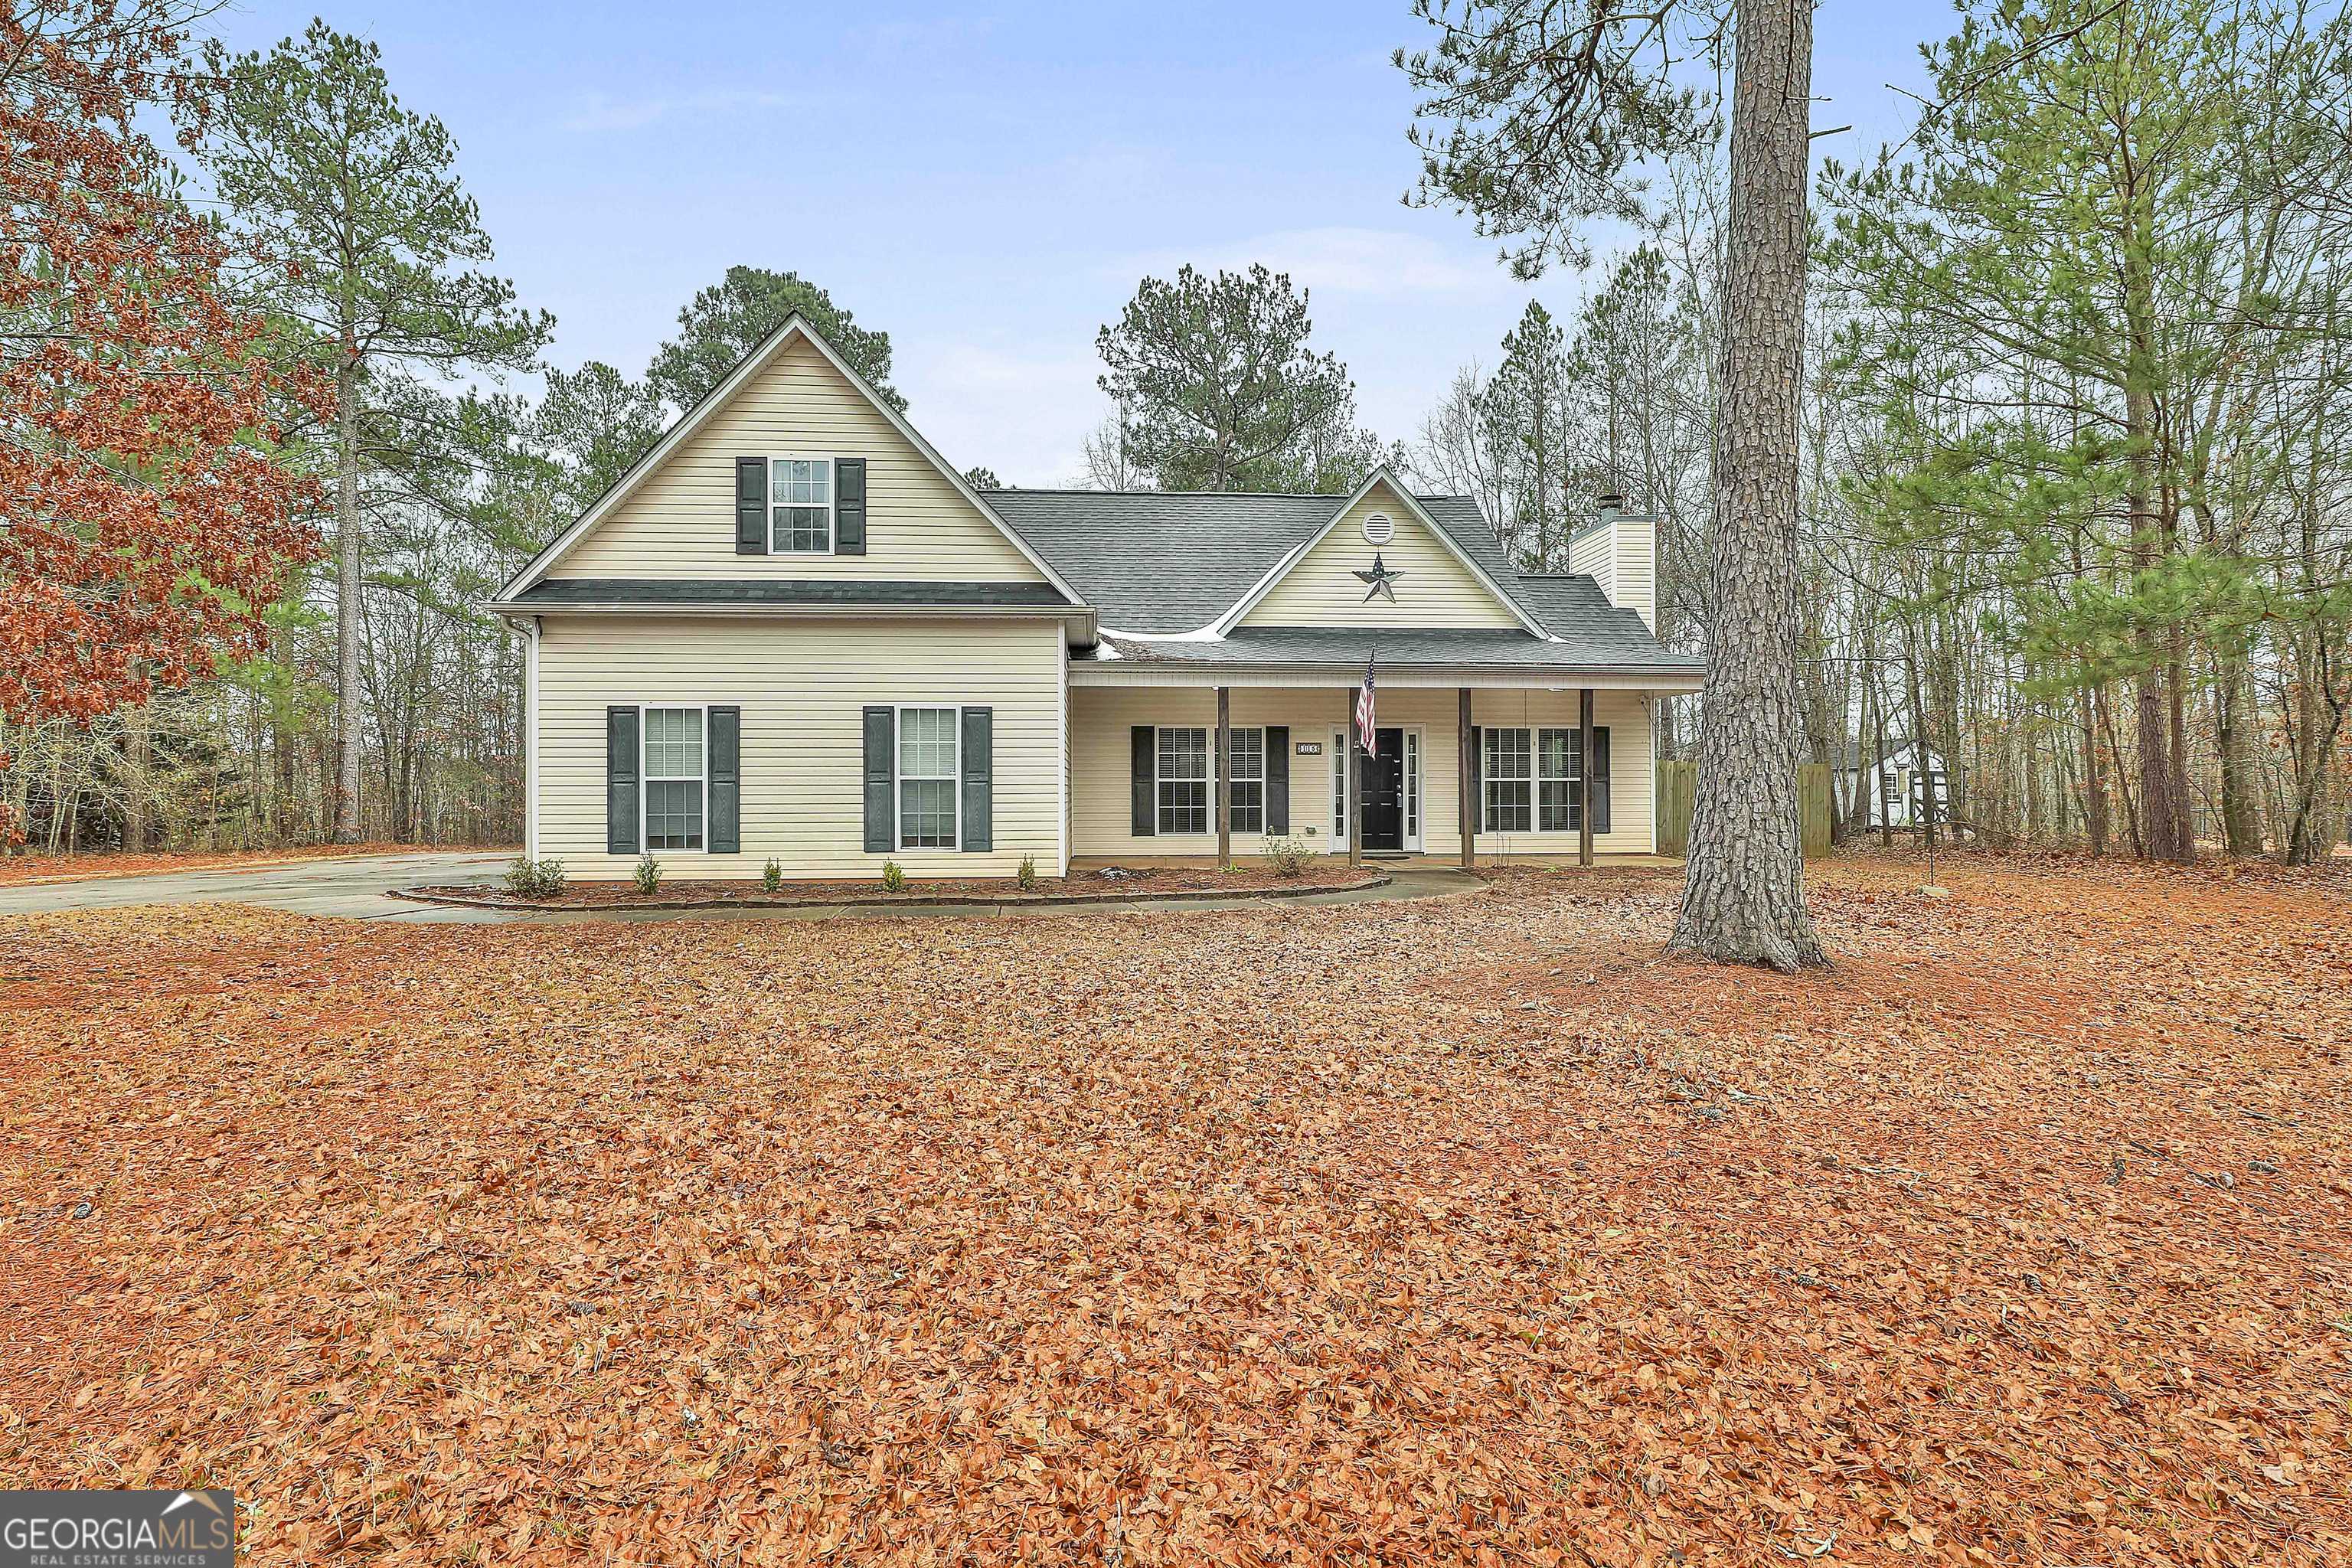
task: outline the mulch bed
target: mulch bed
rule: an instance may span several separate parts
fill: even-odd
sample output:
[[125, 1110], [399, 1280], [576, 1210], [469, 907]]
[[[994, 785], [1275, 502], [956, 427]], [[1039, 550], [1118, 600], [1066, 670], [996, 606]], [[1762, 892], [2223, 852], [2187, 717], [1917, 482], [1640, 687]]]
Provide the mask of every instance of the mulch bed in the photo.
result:
[[654, 894], [646, 896], [628, 881], [572, 881], [556, 899], [522, 900], [492, 884], [437, 885], [406, 889], [394, 896], [431, 902], [524, 910], [675, 910], [713, 907], [926, 906], [990, 903], [1047, 905], [1150, 899], [1211, 899], [1239, 896], [1296, 896], [1377, 886], [1389, 879], [1382, 871], [1310, 865], [1297, 877], [1282, 878], [1265, 867], [1244, 867], [1224, 873], [1207, 868], [1134, 868], [1115, 878], [1092, 870], [1064, 879], [1041, 878], [1026, 890], [1013, 879], [908, 880], [901, 892], [886, 892], [877, 881], [788, 882], [772, 894], [752, 880], [665, 879]]

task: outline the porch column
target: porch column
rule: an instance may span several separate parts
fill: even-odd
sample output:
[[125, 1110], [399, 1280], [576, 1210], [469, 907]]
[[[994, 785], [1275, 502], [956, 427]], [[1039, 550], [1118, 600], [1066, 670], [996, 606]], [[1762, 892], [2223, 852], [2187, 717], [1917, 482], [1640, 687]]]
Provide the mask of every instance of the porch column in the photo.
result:
[[1475, 792], [1471, 689], [1464, 688], [1457, 692], [1458, 723], [1457, 757], [1461, 864], [1465, 869], [1475, 867], [1475, 839], [1477, 813]]
[[1217, 860], [1220, 869], [1231, 861], [1231, 757], [1230, 689], [1220, 685], [1216, 689], [1216, 727], [1214, 757]]
[[1361, 866], [1362, 806], [1361, 775], [1359, 753], [1360, 748], [1354, 722], [1355, 692], [1351, 689], [1343, 692], [1342, 742], [1345, 749], [1345, 791], [1349, 863], [1351, 868]]
[[1581, 689], [1580, 692], [1579, 811], [1580, 829], [1580, 866], [1590, 868], [1594, 863], [1594, 834], [1591, 784], [1594, 749], [1594, 694], [1592, 689]]

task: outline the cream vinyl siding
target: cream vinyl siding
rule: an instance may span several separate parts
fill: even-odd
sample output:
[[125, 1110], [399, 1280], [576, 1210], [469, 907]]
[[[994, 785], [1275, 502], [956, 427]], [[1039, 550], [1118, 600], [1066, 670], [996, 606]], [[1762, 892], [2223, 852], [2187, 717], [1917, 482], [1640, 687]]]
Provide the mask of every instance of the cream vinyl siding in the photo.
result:
[[[1215, 834], [1137, 837], [1131, 834], [1131, 729], [1138, 724], [1214, 727], [1216, 701], [1212, 689], [1078, 688], [1071, 690], [1072, 854], [1093, 857], [1214, 856]], [[1331, 731], [1350, 725], [1355, 689], [1234, 688], [1230, 720], [1234, 726], [1289, 725], [1291, 835], [1318, 852], [1345, 848], [1331, 840]], [[1381, 727], [1419, 727], [1423, 733], [1423, 822], [1420, 854], [1459, 855], [1457, 696], [1454, 689], [1397, 689], [1379, 692], [1376, 715]], [[1601, 691], [1595, 693], [1595, 724], [1611, 729], [1611, 832], [1595, 836], [1598, 853], [1651, 853], [1654, 784], [1648, 705], [1639, 692]], [[1481, 725], [1574, 726], [1579, 712], [1576, 691], [1474, 691], [1473, 720]], [[1479, 853], [1575, 855], [1578, 834], [1481, 835]], [[1234, 834], [1235, 857], [1262, 854], [1263, 836]], [[1324, 743], [1319, 757], [1296, 754], [1300, 740]]]
[[[813, 344], [797, 340], [742, 387], [548, 572], [549, 578], [721, 578], [1042, 581], [1042, 574]], [[734, 483], [736, 458], [864, 458], [867, 463], [867, 554], [735, 554]]]
[[[1517, 627], [1522, 624], [1383, 483], [1374, 486], [1243, 618], [1240, 625], [1258, 626], [1314, 626]], [[1353, 574], [1370, 566], [1377, 550], [1387, 567], [1405, 574], [1394, 584], [1395, 604], [1381, 595], [1366, 603], [1367, 584]], [[1377, 548], [1362, 536], [1361, 519], [1373, 510], [1385, 513], [1394, 523], [1394, 539]]]
[[[1025, 854], [1050, 874], [1061, 863], [1064, 632], [1058, 621], [854, 620], [787, 621], [716, 616], [547, 616], [542, 623], [538, 669], [539, 853], [561, 858], [574, 879], [625, 879], [636, 858], [605, 854], [605, 709], [614, 703], [740, 705], [740, 853], [728, 857], [679, 851], [658, 855], [671, 878], [756, 877], [771, 856], [796, 879], [877, 877], [884, 858], [896, 858], [912, 878], [1012, 875]], [[992, 708], [993, 847], [988, 853], [916, 849], [870, 857], [863, 851], [863, 707], [884, 704]]]
[[1651, 517], [1625, 515], [1589, 530], [1570, 542], [1568, 566], [1571, 574], [1591, 576], [1614, 607], [1634, 610], [1652, 629], [1655, 628], [1655, 522]]

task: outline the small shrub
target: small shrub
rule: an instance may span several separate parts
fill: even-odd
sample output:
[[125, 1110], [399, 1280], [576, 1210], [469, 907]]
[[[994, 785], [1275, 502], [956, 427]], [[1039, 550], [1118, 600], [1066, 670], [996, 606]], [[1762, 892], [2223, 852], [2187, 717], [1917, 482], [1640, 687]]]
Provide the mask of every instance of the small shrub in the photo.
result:
[[635, 886], [641, 894], [650, 896], [656, 891], [663, 876], [663, 869], [659, 861], [648, 852], [641, 857], [633, 874]]
[[881, 881], [884, 891], [891, 893], [902, 892], [905, 888], [905, 875], [901, 867], [894, 860], [886, 860], [882, 868]]
[[564, 889], [565, 878], [562, 860], [552, 858], [532, 860], [525, 857], [518, 857], [509, 865], [505, 873], [504, 885], [510, 895], [520, 899], [538, 900], [559, 897]]
[[1265, 856], [1273, 870], [1279, 878], [1293, 879], [1300, 877], [1306, 868], [1307, 851], [1303, 842], [1296, 837], [1279, 837], [1269, 840], [1265, 847]]
[[764, 891], [772, 894], [779, 892], [782, 879], [782, 870], [779, 861], [772, 858], [765, 862], [761, 873], [761, 884]]
[[1016, 873], [1016, 884], [1022, 890], [1035, 890], [1038, 879], [1034, 856], [1024, 856], [1019, 864]]

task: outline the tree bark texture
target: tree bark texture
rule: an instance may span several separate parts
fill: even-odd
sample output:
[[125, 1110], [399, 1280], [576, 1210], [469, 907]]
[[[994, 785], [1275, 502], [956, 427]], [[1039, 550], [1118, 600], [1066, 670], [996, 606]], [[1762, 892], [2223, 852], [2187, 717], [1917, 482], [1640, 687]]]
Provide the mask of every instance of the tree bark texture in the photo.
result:
[[1807, 237], [1811, 11], [1797, 0], [1738, 0], [1731, 167], [1731, 211], [1726, 280], [1723, 416], [1716, 481], [1718, 532], [1711, 578], [1717, 612], [1706, 679], [1685, 889], [1670, 949], [1718, 962], [1767, 963], [1783, 972], [1828, 963], [1806, 906], [1795, 772], [1799, 695], [1796, 666], [1799, 432]]
[[361, 837], [360, 796], [362, 759], [360, 619], [362, 590], [361, 527], [359, 514], [357, 365], [348, 354], [337, 375], [338, 460], [337, 529], [338, 576], [337, 616], [337, 703], [338, 751], [333, 837], [336, 843], [358, 843]]

